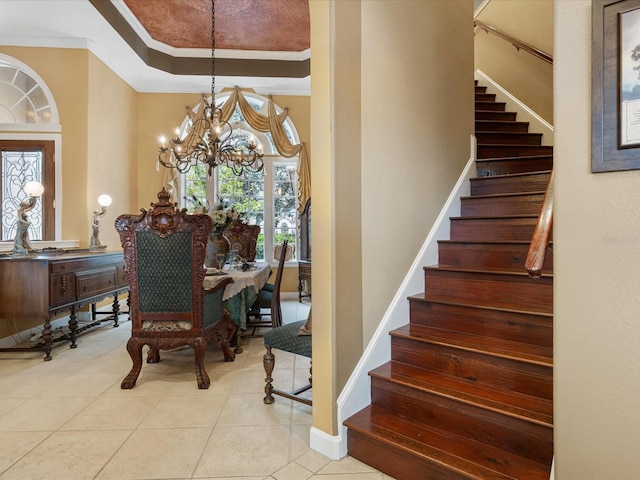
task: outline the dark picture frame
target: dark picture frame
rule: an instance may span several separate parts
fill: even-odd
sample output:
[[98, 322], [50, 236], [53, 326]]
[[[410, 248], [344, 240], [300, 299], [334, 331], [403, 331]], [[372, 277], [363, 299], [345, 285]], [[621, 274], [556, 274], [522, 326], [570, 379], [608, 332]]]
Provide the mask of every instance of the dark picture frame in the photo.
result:
[[640, 169], [640, 27], [640, 0], [593, 0], [592, 7], [592, 173]]

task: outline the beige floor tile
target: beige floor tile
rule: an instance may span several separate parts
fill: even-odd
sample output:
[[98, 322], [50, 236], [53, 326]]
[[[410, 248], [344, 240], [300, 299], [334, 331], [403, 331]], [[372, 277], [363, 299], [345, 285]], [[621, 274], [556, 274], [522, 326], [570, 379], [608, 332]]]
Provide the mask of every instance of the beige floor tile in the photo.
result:
[[280, 397], [273, 405], [265, 405], [263, 401], [263, 394], [259, 393], [251, 394], [231, 394], [218, 420], [218, 425], [225, 426], [248, 426], [271, 425], [289, 425], [291, 414], [291, 401]]
[[289, 457], [289, 461], [291, 462], [302, 456], [302, 455], [310, 450], [310, 430], [311, 424], [307, 425], [291, 425], [290, 428]]
[[40, 373], [40, 370], [31, 374], [17, 374], [5, 376], [5, 372], [0, 368], [0, 373], [2, 373], [2, 381], [0, 381], [0, 397], [4, 397], [17, 398], [21, 397], [26, 398], [32, 397], [38, 394], [57, 383], [61, 382], [69, 375], [66, 373], [52, 374]]
[[305, 480], [312, 476], [313, 473], [302, 466], [296, 463], [290, 463], [275, 473], [271, 476], [278, 480]]
[[119, 373], [75, 373], [68, 376], [62, 380], [42, 391], [39, 395], [45, 397], [83, 397], [92, 396], [96, 397], [100, 395], [115, 384], [120, 384], [123, 375]]
[[19, 405], [26, 400], [23, 398], [0, 398], [0, 416], [11, 410]]
[[234, 426], [226, 427], [216, 426], [194, 475], [195, 478], [210, 477], [267, 476], [283, 468], [288, 462], [287, 456], [289, 436], [289, 426], [265, 426], [243, 427]]
[[109, 397], [103, 396], [96, 399], [82, 411], [63, 426], [60, 430], [92, 430], [119, 429], [132, 430], [139, 427], [143, 420], [150, 414], [161, 398], [156, 396], [136, 397], [127, 396], [119, 397]]
[[312, 480], [381, 480], [384, 478], [381, 473], [375, 472], [368, 473], [348, 473], [326, 474], [316, 474], [309, 478]]
[[163, 428], [186, 427], [203, 427], [214, 426], [227, 399], [227, 395], [189, 396], [170, 396], [162, 397], [149, 414], [141, 423], [140, 428]]
[[48, 480], [76, 480], [93, 479], [103, 465], [125, 441], [130, 431], [87, 431], [85, 432], [57, 432], [53, 434], [44, 441], [2, 475], [2, 480], [40, 480], [44, 478]]
[[2, 472], [15, 463], [28, 453], [51, 434], [50, 432], [0, 432], [0, 472]]
[[337, 461], [332, 461], [316, 473], [323, 475], [334, 474], [366, 473], [369, 472], [376, 472], [376, 470], [369, 466], [351, 457], [347, 456]]
[[327, 457], [313, 450], [309, 450], [294, 460], [295, 462], [301, 465], [311, 472], [315, 473], [332, 461]]
[[96, 480], [122, 480], [145, 479], [145, 480], [175, 478], [190, 478], [197, 464], [211, 432], [211, 428], [167, 428], [165, 429], [140, 429], [135, 431], [96, 477]]
[[81, 411], [96, 398], [90, 397], [58, 398], [56, 397], [39, 397], [29, 399], [25, 401], [0, 417], [0, 431], [21, 431], [25, 432], [34, 431], [53, 431], [58, 429]]

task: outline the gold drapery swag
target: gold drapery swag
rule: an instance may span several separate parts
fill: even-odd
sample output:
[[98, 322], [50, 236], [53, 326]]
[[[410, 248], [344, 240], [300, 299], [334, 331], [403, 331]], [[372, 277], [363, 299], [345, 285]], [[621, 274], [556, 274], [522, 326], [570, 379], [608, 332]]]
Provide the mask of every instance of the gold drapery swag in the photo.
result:
[[[293, 145], [288, 138], [283, 123], [288, 115], [287, 107], [279, 114], [277, 114], [273, 102], [268, 98], [268, 112], [266, 116], [259, 113], [254, 110], [238, 87], [235, 87], [231, 95], [221, 107], [223, 121], [228, 122], [235, 110], [237, 104], [242, 114], [249, 125], [256, 130], [263, 133], [270, 132], [279, 154], [287, 158], [298, 156], [297, 168], [298, 180], [298, 208], [299, 214], [303, 209], [311, 194], [310, 166], [305, 144], [303, 142]], [[177, 192], [177, 177], [178, 173], [175, 169], [165, 168], [164, 180], [165, 187], [174, 199]], [[192, 145], [204, 137], [204, 128], [197, 132], [192, 129], [184, 140], [184, 145]], [[204, 108], [202, 104], [197, 113], [187, 106], [187, 113], [195, 126], [195, 120], [204, 115]]]

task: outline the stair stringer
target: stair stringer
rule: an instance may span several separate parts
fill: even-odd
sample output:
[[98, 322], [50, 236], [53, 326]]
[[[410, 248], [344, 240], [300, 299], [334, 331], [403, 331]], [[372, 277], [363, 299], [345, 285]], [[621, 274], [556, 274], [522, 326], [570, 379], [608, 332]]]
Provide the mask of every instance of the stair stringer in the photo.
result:
[[470, 194], [470, 178], [475, 177], [476, 145], [475, 136], [470, 136], [470, 158], [448, 198], [414, 261], [395, 295], [354, 370], [337, 399], [337, 417], [338, 435], [332, 436], [314, 427], [310, 430], [310, 448], [334, 460], [347, 456], [347, 428], [342, 424], [345, 420], [371, 403], [371, 385], [369, 371], [389, 361], [391, 353], [391, 339], [389, 331], [405, 325], [409, 316], [409, 306], [408, 297], [424, 289], [424, 266], [438, 264], [438, 240], [448, 240], [450, 236], [449, 218], [460, 215], [460, 198]]

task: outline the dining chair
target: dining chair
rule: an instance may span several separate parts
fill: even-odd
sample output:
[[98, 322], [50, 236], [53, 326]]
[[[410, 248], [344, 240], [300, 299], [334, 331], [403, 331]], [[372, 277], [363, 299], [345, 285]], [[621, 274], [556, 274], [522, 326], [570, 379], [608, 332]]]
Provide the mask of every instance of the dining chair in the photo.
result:
[[[252, 327], [253, 330], [250, 336], [254, 336], [257, 329], [266, 327], [275, 328], [282, 325], [282, 313], [280, 299], [280, 291], [282, 278], [287, 251], [288, 240], [285, 240], [282, 245], [275, 281], [273, 284], [268, 283], [258, 292], [258, 296], [249, 310], [246, 323], [247, 331]], [[270, 318], [267, 320], [263, 319], [266, 315]]]
[[251, 262], [255, 261], [255, 259], [257, 252], [257, 240], [261, 229], [259, 225], [252, 225], [245, 223], [240, 220], [234, 220], [224, 231], [224, 236], [230, 241], [230, 250], [237, 250], [239, 255], [244, 261]]
[[159, 350], [176, 348], [187, 345], [194, 349], [197, 384], [200, 389], [207, 389], [211, 383], [204, 366], [204, 358], [208, 343], [219, 343], [226, 361], [234, 361], [235, 355], [228, 345], [235, 333], [236, 327], [222, 306], [222, 296], [226, 285], [234, 281], [230, 278], [225, 278], [210, 288], [204, 288], [203, 284], [205, 276], [204, 258], [208, 235], [212, 228], [212, 218], [205, 214], [187, 214], [185, 210], [179, 210], [176, 203], [171, 203], [169, 193], [163, 188], [149, 210], [142, 209], [140, 214], [122, 214], [116, 219], [115, 226], [120, 238], [124, 253], [126, 277], [130, 288], [130, 299], [131, 337], [126, 345], [134, 366], [121, 383], [121, 388], [130, 389], [134, 387], [142, 367], [142, 349], [145, 344], [150, 348], [147, 357], [147, 363], [160, 362]]

